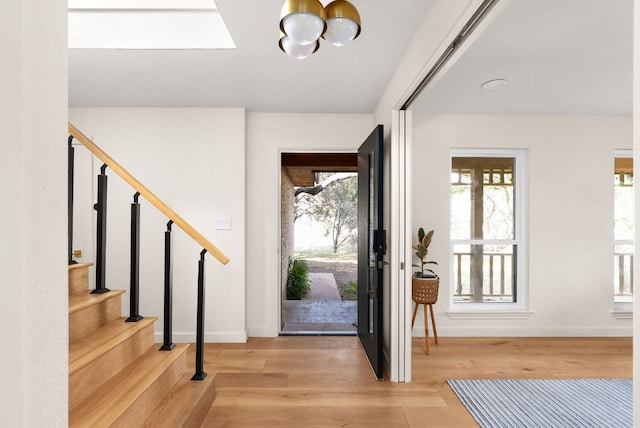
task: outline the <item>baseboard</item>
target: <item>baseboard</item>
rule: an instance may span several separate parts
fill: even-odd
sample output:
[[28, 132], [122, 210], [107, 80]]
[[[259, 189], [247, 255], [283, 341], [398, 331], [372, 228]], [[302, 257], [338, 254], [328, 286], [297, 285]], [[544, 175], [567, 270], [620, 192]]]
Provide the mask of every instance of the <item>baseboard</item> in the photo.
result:
[[279, 335], [277, 330], [271, 329], [273, 328], [263, 327], [249, 327], [248, 330], [248, 336], [251, 337], [276, 337]]
[[[444, 328], [438, 327], [438, 336], [441, 337], [538, 337], [633, 337], [633, 327], [613, 328], [508, 328]], [[424, 337], [424, 330], [416, 328], [413, 333], [413, 337]], [[434, 333], [430, 330], [430, 337]]]
[[398, 382], [397, 370], [392, 370], [390, 357], [386, 347], [383, 347], [383, 364], [386, 372], [389, 377], [390, 382]]

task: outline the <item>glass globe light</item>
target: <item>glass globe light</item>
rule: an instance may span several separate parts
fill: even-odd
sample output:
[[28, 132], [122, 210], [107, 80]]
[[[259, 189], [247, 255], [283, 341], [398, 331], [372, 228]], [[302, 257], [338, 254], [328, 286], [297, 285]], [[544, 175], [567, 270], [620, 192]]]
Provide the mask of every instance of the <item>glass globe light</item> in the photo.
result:
[[335, 0], [325, 7], [327, 29], [323, 35], [324, 39], [337, 46], [342, 46], [356, 38], [360, 33], [361, 28], [360, 23], [360, 17], [358, 11], [352, 4], [345, 0]]
[[282, 51], [286, 53], [290, 56], [297, 59], [303, 59], [308, 57], [318, 50], [319, 46], [319, 41], [316, 40], [315, 43], [311, 43], [303, 45], [299, 44], [292, 40], [292, 38], [284, 34], [283, 34], [279, 41], [279, 45]]
[[312, 44], [319, 39], [326, 28], [325, 20], [326, 16], [324, 7], [319, 0], [286, 0], [281, 9], [280, 18], [280, 29], [295, 42], [302, 45]]
[[359, 29], [359, 25], [353, 20], [346, 18], [337, 17], [335, 18], [331, 18], [327, 20], [327, 29], [323, 36], [323, 38], [333, 45], [342, 46], [348, 43], [354, 39], [358, 33]]
[[325, 22], [320, 16], [310, 13], [302, 12], [304, 13], [295, 13], [285, 16], [282, 21], [284, 33], [288, 36], [295, 42], [301, 45], [305, 45], [312, 44], [319, 39], [325, 28]]

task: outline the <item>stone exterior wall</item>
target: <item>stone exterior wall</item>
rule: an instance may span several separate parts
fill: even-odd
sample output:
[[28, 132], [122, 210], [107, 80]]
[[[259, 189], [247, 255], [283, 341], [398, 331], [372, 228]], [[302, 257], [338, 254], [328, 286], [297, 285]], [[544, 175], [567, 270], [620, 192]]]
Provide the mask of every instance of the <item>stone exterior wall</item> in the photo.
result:
[[293, 258], [294, 252], [294, 230], [295, 208], [294, 185], [286, 173], [281, 170], [281, 291], [282, 300], [286, 300], [286, 287], [288, 266], [289, 260]]

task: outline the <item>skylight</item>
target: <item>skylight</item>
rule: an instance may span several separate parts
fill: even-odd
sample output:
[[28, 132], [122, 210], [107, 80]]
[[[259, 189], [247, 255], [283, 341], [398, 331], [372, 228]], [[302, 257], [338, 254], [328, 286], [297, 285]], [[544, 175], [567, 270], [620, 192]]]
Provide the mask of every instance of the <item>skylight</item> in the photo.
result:
[[68, 38], [69, 48], [76, 49], [235, 49], [235, 45], [218, 9], [213, 0], [68, 0], [69, 14], [68, 19], [69, 33]]

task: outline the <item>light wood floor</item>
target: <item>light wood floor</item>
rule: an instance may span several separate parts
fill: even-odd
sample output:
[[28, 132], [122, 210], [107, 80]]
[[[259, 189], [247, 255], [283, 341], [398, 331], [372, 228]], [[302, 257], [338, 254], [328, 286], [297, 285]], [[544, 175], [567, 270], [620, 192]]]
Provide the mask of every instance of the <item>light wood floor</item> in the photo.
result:
[[632, 338], [439, 338], [440, 346], [431, 345], [431, 355], [424, 355], [424, 339], [416, 338], [413, 342], [413, 382], [406, 384], [375, 381], [356, 337], [306, 337], [298, 336], [265, 339], [251, 339], [245, 344], [207, 344], [205, 351], [205, 370], [211, 376], [217, 376], [217, 397], [204, 422], [203, 427], [386, 427], [477, 427], [475, 422], [445, 382], [450, 378], [569, 378], [592, 377], [632, 377]]

